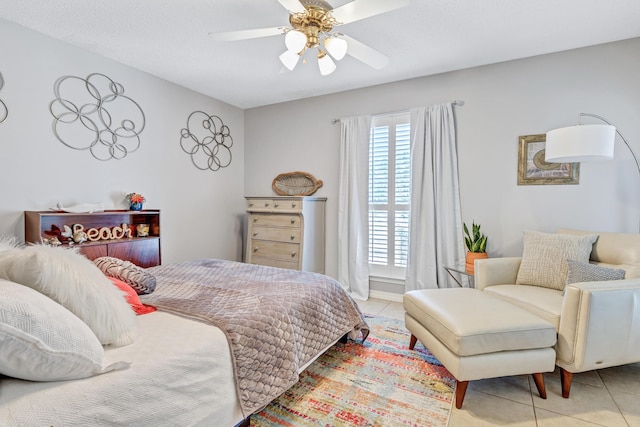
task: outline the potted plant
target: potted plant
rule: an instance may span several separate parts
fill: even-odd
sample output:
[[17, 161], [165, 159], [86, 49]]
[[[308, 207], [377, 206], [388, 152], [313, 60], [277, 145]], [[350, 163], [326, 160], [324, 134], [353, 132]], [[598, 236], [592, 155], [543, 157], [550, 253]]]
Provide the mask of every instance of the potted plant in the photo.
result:
[[143, 204], [146, 200], [144, 196], [138, 193], [130, 193], [125, 196], [125, 198], [129, 204], [129, 209], [133, 211], [141, 211], [143, 206]]
[[476, 259], [488, 258], [486, 251], [487, 241], [487, 237], [481, 233], [479, 224], [472, 223], [471, 234], [466, 224], [463, 224], [465, 237], [464, 238], [467, 249], [465, 269], [470, 274], [474, 274], [474, 263]]

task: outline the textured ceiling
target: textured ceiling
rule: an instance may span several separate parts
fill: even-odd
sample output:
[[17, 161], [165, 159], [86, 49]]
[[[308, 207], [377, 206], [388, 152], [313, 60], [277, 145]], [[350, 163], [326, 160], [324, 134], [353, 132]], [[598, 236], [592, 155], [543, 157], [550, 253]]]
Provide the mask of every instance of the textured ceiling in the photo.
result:
[[[208, 33], [288, 25], [288, 12], [275, 0], [0, 0], [0, 18], [13, 22], [242, 108], [248, 108], [487, 64], [636, 37], [640, 37], [640, 0], [412, 0], [408, 7], [338, 27], [340, 31], [389, 56], [391, 61], [383, 70], [375, 70], [349, 56], [337, 63], [337, 71], [326, 77], [320, 76], [314, 57], [291, 72], [284, 72], [277, 56], [285, 50], [283, 36], [232, 42], [216, 42]], [[335, 7], [345, 4], [347, 0], [328, 0]]]

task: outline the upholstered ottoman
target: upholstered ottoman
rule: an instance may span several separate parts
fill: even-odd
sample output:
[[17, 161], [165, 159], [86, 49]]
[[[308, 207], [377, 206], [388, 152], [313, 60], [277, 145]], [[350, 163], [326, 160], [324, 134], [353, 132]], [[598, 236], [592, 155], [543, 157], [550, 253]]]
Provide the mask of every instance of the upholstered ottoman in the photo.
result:
[[556, 330], [549, 322], [521, 308], [478, 290], [467, 288], [451, 288], [411, 291], [406, 293], [403, 300], [406, 327], [411, 333], [410, 349], [413, 349], [418, 338], [457, 380], [456, 397], [456, 407], [461, 408], [469, 381], [487, 378], [525, 374], [532, 374], [540, 396], [546, 400], [546, 392], [542, 373], [554, 371], [555, 353], [553, 347], [556, 341]]

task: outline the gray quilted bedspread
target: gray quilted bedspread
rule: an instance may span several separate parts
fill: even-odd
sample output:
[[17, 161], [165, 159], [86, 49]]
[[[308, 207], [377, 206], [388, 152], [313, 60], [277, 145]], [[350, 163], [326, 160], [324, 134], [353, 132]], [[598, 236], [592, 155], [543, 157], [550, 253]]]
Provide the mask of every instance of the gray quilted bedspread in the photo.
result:
[[154, 305], [161, 310], [183, 315], [212, 323], [224, 332], [228, 340], [234, 363], [237, 390], [243, 412], [247, 416], [262, 408], [297, 382], [299, 373], [304, 366], [335, 341], [346, 334], [353, 338], [366, 339], [369, 329], [356, 304], [336, 281], [324, 275], [220, 260], [199, 260], [150, 268], [148, 271], [156, 277], [157, 285], [155, 292], [141, 298], [144, 303]]

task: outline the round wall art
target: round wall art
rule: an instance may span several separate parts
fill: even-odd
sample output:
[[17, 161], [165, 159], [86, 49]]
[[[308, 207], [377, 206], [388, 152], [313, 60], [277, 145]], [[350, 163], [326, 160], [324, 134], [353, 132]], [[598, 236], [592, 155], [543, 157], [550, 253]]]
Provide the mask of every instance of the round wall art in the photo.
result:
[[[0, 99], [0, 123], [4, 122], [7, 119], [8, 115], [8, 110], [5, 103]], [[1, 91], [4, 85], [4, 80], [2, 75], [0, 72], [0, 91]]]
[[209, 170], [216, 171], [229, 165], [232, 159], [231, 148], [233, 144], [233, 140], [230, 134], [230, 130], [228, 126], [224, 124], [221, 118], [215, 115], [210, 115], [201, 111], [195, 111], [190, 114], [187, 120], [187, 127], [181, 130], [181, 134], [180, 145], [184, 152], [190, 155], [193, 163], [199, 170]]
[[55, 99], [50, 103], [50, 111], [54, 117], [53, 130], [58, 140], [68, 147], [77, 150], [89, 150], [95, 159], [104, 161], [112, 159], [121, 159], [140, 148], [140, 134], [144, 129], [146, 120], [144, 113], [138, 104], [131, 98], [124, 95], [125, 87], [102, 74], [94, 73], [84, 78], [73, 76], [65, 76], [58, 79], [54, 86]]

